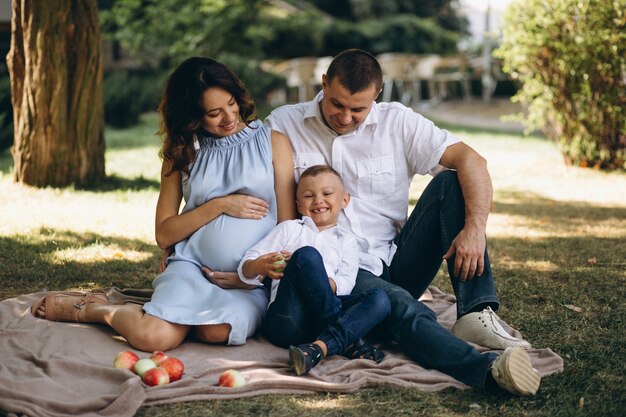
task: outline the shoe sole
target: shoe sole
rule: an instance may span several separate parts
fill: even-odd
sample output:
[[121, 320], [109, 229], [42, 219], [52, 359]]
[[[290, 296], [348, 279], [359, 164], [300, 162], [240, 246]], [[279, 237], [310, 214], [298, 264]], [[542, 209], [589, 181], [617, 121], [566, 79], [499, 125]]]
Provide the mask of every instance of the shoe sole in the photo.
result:
[[534, 395], [537, 391], [540, 385], [541, 377], [537, 371], [533, 369], [528, 353], [520, 348], [514, 348], [503, 354], [509, 356], [505, 363], [506, 363], [505, 371], [508, 373], [507, 378], [516, 390], [516, 391], [522, 395]]
[[304, 357], [297, 347], [291, 346], [289, 349], [289, 364], [294, 370], [297, 376], [300, 376], [306, 373], [306, 367]]

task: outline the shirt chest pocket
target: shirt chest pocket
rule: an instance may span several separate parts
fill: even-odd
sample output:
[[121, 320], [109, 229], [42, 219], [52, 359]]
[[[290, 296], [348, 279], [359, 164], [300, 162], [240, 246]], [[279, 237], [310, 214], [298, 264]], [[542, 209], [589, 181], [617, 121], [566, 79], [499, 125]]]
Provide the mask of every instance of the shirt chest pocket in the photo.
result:
[[327, 165], [323, 155], [320, 153], [298, 153], [293, 155], [295, 172], [296, 176], [298, 180], [303, 172], [308, 168], [315, 165]]
[[393, 156], [384, 156], [382, 157], [357, 161], [358, 189], [358, 197], [365, 200], [378, 200], [383, 199], [392, 194], [395, 188], [395, 169]]

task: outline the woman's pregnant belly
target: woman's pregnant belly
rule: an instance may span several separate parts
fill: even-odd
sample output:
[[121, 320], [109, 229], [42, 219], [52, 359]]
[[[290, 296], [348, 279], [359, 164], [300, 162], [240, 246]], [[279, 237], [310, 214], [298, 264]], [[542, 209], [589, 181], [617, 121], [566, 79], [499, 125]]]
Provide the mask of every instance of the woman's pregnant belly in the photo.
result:
[[175, 254], [172, 259], [185, 259], [197, 262], [214, 270], [229, 272], [236, 271], [238, 265], [245, 252], [262, 238], [275, 226], [276, 222], [273, 216], [266, 216], [259, 220], [237, 218], [226, 215], [221, 215], [198, 230], [186, 240], [178, 243], [175, 249]]

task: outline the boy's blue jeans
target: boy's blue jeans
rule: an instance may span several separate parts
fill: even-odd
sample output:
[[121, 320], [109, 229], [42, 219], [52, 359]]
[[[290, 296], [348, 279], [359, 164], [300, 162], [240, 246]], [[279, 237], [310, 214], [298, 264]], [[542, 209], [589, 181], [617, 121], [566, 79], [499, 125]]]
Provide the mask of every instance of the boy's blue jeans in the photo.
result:
[[[455, 171], [445, 171], [433, 178], [419, 199], [407, 222], [395, 240], [397, 251], [389, 267], [385, 265], [383, 273], [380, 277], [360, 268], [353, 293], [359, 293], [377, 288], [385, 290], [391, 302], [391, 314], [376, 329], [377, 335], [395, 340], [408, 355], [422, 366], [441, 371], [470, 386], [483, 388], [489, 367], [497, 355], [493, 353], [481, 353], [437, 323], [435, 313], [425, 305], [417, 300], [433, 280], [452, 241], [464, 226], [465, 210], [463, 195]], [[448, 261], [448, 270], [457, 301], [457, 313], [459, 317], [468, 312], [488, 306], [495, 310], [499, 305], [487, 251], [485, 250], [485, 267], [482, 276], [463, 281], [453, 276], [454, 257]]]
[[269, 307], [263, 325], [264, 334], [273, 343], [282, 347], [307, 343], [320, 340], [326, 344], [329, 355], [342, 354], [357, 340], [370, 331], [388, 315], [391, 307], [387, 296], [382, 289], [373, 289], [347, 296], [336, 296], [330, 286], [320, 253], [313, 247], [305, 246], [295, 251], [288, 263], [278, 288], [276, 298]]

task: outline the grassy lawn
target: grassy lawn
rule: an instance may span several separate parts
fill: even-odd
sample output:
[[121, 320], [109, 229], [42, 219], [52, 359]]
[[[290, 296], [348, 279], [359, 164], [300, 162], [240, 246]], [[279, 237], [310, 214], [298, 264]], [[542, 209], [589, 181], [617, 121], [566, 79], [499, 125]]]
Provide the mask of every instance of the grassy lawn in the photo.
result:
[[[225, 401], [202, 401], [141, 408], [138, 416], [203, 415], [340, 416], [612, 416], [623, 415], [626, 404], [626, 303], [626, 175], [564, 166], [555, 146], [541, 138], [454, 129], [456, 133], [488, 158], [495, 191], [493, 207], [488, 226], [488, 242], [502, 306], [499, 314], [520, 330], [537, 347], [549, 347], [565, 359], [565, 372], [545, 378], [537, 396], [521, 399], [504, 394], [453, 390], [429, 394], [412, 389], [369, 388], [353, 394], [334, 394], [267, 396]], [[148, 287], [158, 271], [159, 252], [153, 238], [154, 211], [158, 192], [159, 160], [156, 116], [147, 115], [140, 126], [126, 130], [107, 130], [107, 181], [93, 189], [36, 189], [13, 184], [11, 177], [12, 162], [8, 151], [0, 155], [0, 300], [40, 290], [83, 289], [115, 285], [121, 287]], [[429, 178], [415, 179], [410, 197], [416, 200]], [[439, 275], [434, 285], [451, 292], [448, 281]]]

